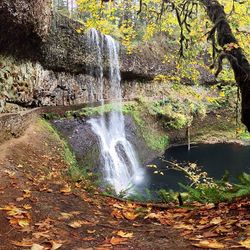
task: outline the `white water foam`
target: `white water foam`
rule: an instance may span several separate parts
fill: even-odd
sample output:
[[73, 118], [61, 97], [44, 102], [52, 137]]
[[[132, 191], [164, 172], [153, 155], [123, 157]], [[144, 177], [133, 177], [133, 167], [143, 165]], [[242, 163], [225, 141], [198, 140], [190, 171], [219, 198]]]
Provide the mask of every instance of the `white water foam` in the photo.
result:
[[104, 114], [97, 118], [92, 118], [88, 121], [91, 125], [93, 132], [98, 136], [101, 156], [101, 168], [106, 182], [112, 186], [117, 194], [124, 190], [130, 193], [133, 191], [133, 186], [139, 184], [143, 178], [143, 172], [132, 144], [127, 140], [125, 130], [124, 117], [122, 111], [122, 103], [121, 88], [120, 84], [121, 80], [119, 61], [119, 44], [110, 36], [102, 35], [92, 28], [88, 34], [89, 43], [95, 48], [96, 52], [97, 71], [98, 71], [97, 77], [99, 84], [99, 93], [102, 105], [104, 105], [103, 100], [103, 61], [102, 59], [104, 51], [107, 53], [109, 64], [109, 83], [110, 85], [109, 98], [116, 101], [112, 103], [115, 108], [115, 110], [106, 115]]

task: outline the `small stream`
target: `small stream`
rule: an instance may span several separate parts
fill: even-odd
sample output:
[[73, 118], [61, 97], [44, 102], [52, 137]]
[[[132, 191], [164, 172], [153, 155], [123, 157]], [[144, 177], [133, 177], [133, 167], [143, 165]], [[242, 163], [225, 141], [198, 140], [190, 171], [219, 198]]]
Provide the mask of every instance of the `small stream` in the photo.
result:
[[[171, 189], [175, 191], [181, 191], [180, 187], [178, 183], [188, 184], [188, 180], [181, 172], [167, 168], [167, 163], [163, 160], [179, 163], [183, 165], [190, 163], [195, 163], [208, 173], [209, 177], [212, 177], [217, 180], [222, 178], [226, 171], [228, 171], [230, 176], [230, 181], [237, 182], [237, 177], [243, 172], [250, 173], [250, 146], [245, 146], [238, 144], [231, 143], [229, 144], [217, 143], [219, 144], [202, 144], [192, 145], [191, 150], [187, 151], [187, 146], [177, 146], [167, 149], [164, 155], [155, 159], [147, 165], [156, 165], [157, 169], [146, 166], [146, 179], [144, 183], [136, 188], [139, 190], [149, 189], [151, 191], [156, 191], [160, 189]], [[156, 171], [165, 173], [163, 175], [157, 173], [153, 173]]]

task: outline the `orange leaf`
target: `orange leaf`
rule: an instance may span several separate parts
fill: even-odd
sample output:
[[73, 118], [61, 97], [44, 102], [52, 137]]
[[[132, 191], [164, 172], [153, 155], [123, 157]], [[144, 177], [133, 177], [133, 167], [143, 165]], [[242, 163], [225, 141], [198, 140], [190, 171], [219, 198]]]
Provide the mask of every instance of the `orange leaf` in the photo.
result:
[[125, 241], [126, 243], [127, 239], [123, 238], [112, 237], [110, 241], [111, 244], [113, 245], [126, 244]]
[[122, 213], [122, 212], [117, 209], [116, 209], [114, 210], [113, 210], [111, 214], [112, 214], [112, 216], [118, 219], [123, 219], [124, 217]]
[[85, 237], [80, 240], [85, 241], [92, 241], [96, 239], [93, 237]]
[[19, 242], [17, 241], [12, 241], [11, 243], [16, 246], [23, 247], [31, 247], [33, 244], [31, 240], [23, 239], [23, 240]]
[[135, 220], [139, 215], [132, 212], [124, 212], [123, 214], [126, 219], [131, 220]]
[[60, 192], [66, 195], [70, 193], [71, 191], [71, 187], [67, 185], [64, 186], [64, 187], [60, 189]]

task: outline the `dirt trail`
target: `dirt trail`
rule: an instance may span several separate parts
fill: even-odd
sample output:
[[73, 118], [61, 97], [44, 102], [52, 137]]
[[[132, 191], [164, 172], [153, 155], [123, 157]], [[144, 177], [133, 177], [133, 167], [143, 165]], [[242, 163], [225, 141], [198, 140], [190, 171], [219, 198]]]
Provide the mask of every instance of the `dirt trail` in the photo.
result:
[[173, 228], [150, 219], [145, 219], [141, 216], [136, 216], [129, 210], [119, 215], [119, 208], [131, 206], [131, 209], [139, 209], [141, 214], [147, 214], [149, 208], [133, 208], [131, 204], [116, 203], [114, 199], [101, 196], [97, 193], [87, 193], [85, 184], [79, 183], [73, 183], [67, 176], [68, 166], [61, 157], [62, 146], [41, 124], [35, 123], [28, 128], [22, 137], [8, 141], [0, 146], [0, 250], [29, 249], [52, 249], [78, 250], [127, 249], [196, 249]]

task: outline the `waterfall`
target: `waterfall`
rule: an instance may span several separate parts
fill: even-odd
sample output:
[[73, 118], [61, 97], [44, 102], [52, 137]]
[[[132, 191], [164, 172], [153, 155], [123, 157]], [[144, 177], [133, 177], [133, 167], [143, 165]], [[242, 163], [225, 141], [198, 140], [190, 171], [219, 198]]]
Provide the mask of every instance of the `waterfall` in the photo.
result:
[[113, 106], [116, 108], [107, 115], [103, 114], [97, 118], [91, 118], [88, 122], [91, 126], [93, 132], [97, 135], [99, 142], [101, 157], [100, 156], [101, 167], [100, 165], [106, 183], [112, 186], [117, 194], [123, 191], [128, 190], [129, 193], [133, 190], [133, 186], [141, 182], [143, 175], [143, 171], [140, 166], [137, 156], [132, 144], [127, 140], [125, 130], [124, 117], [122, 111], [122, 102], [121, 87], [120, 85], [121, 79], [119, 63], [119, 45], [111, 36], [99, 34], [96, 30], [91, 29], [88, 34], [89, 43], [93, 46], [92, 49], [96, 50], [95, 59], [98, 65], [95, 65], [95, 75], [98, 81], [100, 99], [102, 100], [101, 104], [104, 105], [103, 98], [104, 100], [103, 85], [103, 53], [107, 53], [107, 56], [109, 64], [109, 98], [113, 100]]

